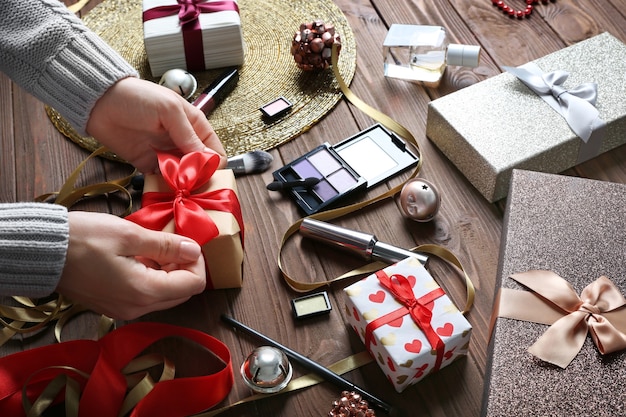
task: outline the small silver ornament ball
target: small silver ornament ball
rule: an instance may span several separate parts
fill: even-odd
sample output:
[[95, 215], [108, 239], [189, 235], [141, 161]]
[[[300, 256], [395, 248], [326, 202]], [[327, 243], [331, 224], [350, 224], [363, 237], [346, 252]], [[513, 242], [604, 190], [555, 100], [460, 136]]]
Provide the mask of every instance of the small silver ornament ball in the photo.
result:
[[420, 222], [427, 222], [433, 219], [439, 210], [441, 203], [441, 198], [439, 193], [434, 185], [428, 181], [420, 178], [414, 178], [406, 183], [402, 188], [399, 199], [403, 215], [407, 218]]
[[160, 79], [159, 84], [168, 88], [174, 91], [188, 100], [193, 95], [197, 88], [197, 80], [192, 74], [182, 69], [172, 69], [164, 73]]
[[262, 346], [255, 349], [246, 359], [241, 366], [240, 371], [244, 381], [248, 387], [254, 391], [261, 393], [275, 393], [280, 391], [287, 386], [291, 379], [292, 375], [292, 367], [286, 355], [282, 350], [269, 346]]

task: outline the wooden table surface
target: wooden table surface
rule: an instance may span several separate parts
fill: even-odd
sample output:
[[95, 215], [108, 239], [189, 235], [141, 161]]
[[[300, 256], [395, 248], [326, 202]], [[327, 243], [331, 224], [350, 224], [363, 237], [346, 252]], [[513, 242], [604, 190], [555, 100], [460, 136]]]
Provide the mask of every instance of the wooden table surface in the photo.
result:
[[[346, 377], [413, 416], [479, 416], [487, 358], [488, 328], [494, 296], [504, 203], [489, 204], [425, 136], [427, 102], [498, 74], [502, 65], [517, 66], [606, 31], [626, 42], [626, 0], [559, 0], [537, 5], [530, 19], [517, 20], [506, 17], [488, 0], [454, 0], [432, 1], [408, 0], [336, 0], [354, 30], [357, 46], [357, 68], [351, 88], [362, 100], [406, 126], [418, 140], [425, 161], [420, 175], [438, 185], [444, 202], [438, 215], [430, 224], [404, 220], [395, 201], [389, 200], [334, 222], [343, 226], [375, 234], [382, 241], [409, 248], [426, 242], [442, 245], [457, 254], [473, 280], [477, 291], [474, 308], [467, 316], [473, 328], [469, 355], [398, 395], [374, 362], [349, 373]], [[335, 143], [373, 124], [373, 120], [344, 100], [305, 134], [271, 151], [275, 159], [270, 171], [237, 179], [246, 227], [244, 285], [241, 289], [209, 291], [176, 308], [144, 316], [141, 320], [163, 322], [202, 330], [224, 341], [231, 351], [236, 372], [246, 355], [260, 343], [256, 339], [235, 332], [218, 319], [224, 312], [326, 366], [364, 349], [343, 317], [344, 295], [339, 284], [328, 289], [334, 309], [328, 316], [297, 323], [293, 319], [289, 301], [297, 295], [283, 281], [277, 265], [277, 256], [284, 231], [301, 216], [292, 202], [264, 188], [271, 180], [271, 172], [325, 141]], [[0, 202], [29, 201], [39, 194], [59, 189], [67, 175], [89, 154], [61, 135], [47, 118], [43, 105], [0, 74]], [[480, 66], [474, 69], [449, 67], [441, 87], [433, 89], [382, 77], [381, 45], [391, 23], [443, 25], [454, 42], [481, 45], [483, 50]], [[226, 416], [326, 416], [341, 390], [328, 382], [305, 390], [245, 404], [222, 414]], [[362, 264], [359, 259], [295, 237], [285, 248], [283, 262], [289, 274], [302, 280], [322, 280], [332, 278]], [[626, 183], [626, 147], [622, 147], [573, 168], [563, 174]], [[430, 269], [454, 300], [462, 301], [465, 291], [457, 272], [442, 262], [433, 261]], [[63, 339], [96, 338], [97, 314], [85, 314], [67, 324]], [[51, 328], [36, 336], [15, 338], [0, 348], [0, 356], [55, 342]], [[129, 171], [126, 166], [101, 159], [87, 166], [84, 181], [100, 181]], [[204, 360], [192, 353], [184, 354], [166, 346], [184, 375], [198, 369]], [[116, 198], [86, 202], [80, 209], [119, 212], [121, 205]], [[251, 395], [239, 377], [223, 406]], [[370, 197], [402, 182], [402, 176], [372, 191]], [[521, 114], [498, 114], [503, 123]], [[295, 377], [307, 372], [294, 364]], [[513, 7], [525, 7], [524, 1], [514, 0]], [[86, 10], [99, 2], [92, 0]]]

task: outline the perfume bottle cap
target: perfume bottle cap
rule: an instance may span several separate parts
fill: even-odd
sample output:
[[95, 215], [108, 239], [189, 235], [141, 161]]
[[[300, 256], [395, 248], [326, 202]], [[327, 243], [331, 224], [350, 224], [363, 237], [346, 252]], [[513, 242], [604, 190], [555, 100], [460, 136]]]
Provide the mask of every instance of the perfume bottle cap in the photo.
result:
[[481, 50], [480, 46], [454, 44], [450, 44], [447, 49], [447, 64], [455, 66], [477, 67], [479, 63], [480, 52]]

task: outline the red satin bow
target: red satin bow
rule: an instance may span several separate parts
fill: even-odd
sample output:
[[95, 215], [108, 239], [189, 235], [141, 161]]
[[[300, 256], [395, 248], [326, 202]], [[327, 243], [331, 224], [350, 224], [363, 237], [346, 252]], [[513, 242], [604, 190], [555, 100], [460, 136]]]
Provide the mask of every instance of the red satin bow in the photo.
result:
[[[177, 378], [160, 382], [138, 403], [131, 413], [131, 417], [150, 416], [166, 416], [170, 417], [194, 415], [216, 405], [228, 395], [234, 382], [230, 351], [222, 342], [202, 332], [172, 325], [142, 322], [126, 325], [106, 335], [101, 340], [76, 340], [16, 353], [0, 359], [0, 416], [23, 416], [22, 389], [26, 390], [31, 401], [38, 396], [54, 377], [69, 370], [60, 367], [73, 368], [89, 376], [81, 395], [78, 416], [118, 417], [126, 393], [127, 385], [122, 369], [133, 359], [156, 341], [168, 337], [183, 337], [201, 345], [213, 353], [225, 363], [225, 367], [214, 374], [184, 378]], [[48, 367], [48, 372], [38, 372]]]
[[143, 22], [177, 14], [182, 27], [183, 43], [185, 53], [186, 69], [190, 71], [201, 71], [206, 69], [204, 58], [204, 50], [200, 23], [198, 18], [201, 13], [209, 13], [225, 11], [235, 11], [239, 13], [238, 4], [234, 1], [181, 0], [178, 0], [176, 5], [159, 6], [143, 11]]
[[391, 322], [407, 314], [407, 312], [422, 331], [423, 331], [432, 348], [436, 350], [437, 356], [433, 371], [438, 370], [442, 363], [445, 345], [431, 325], [432, 311], [434, 300], [445, 294], [442, 288], [438, 288], [426, 294], [419, 298], [415, 297], [411, 284], [407, 278], [399, 274], [395, 274], [390, 277], [383, 270], [379, 270], [375, 274], [383, 286], [392, 293], [395, 299], [403, 305], [403, 307], [382, 316], [367, 324], [365, 331], [365, 342], [367, 349], [370, 346], [374, 330], [383, 325]]
[[207, 183], [218, 167], [220, 158], [218, 154], [211, 151], [190, 153], [180, 157], [172, 153], [160, 151], [158, 157], [161, 174], [171, 191], [163, 192], [148, 192], [143, 194], [142, 201], [142, 208], [125, 218], [152, 230], [162, 230], [173, 218], [175, 222], [175, 233], [188, 237], [203, 245], [220, 234], [215, 223], [205, 211], [210, 210], [229, 212], [233, 214], [239, 224], [241, 237], [243, 242], [243, 222], [241, 210], [237, 196], [232, 189], [223, 189], [194, 194], [197, 189]]

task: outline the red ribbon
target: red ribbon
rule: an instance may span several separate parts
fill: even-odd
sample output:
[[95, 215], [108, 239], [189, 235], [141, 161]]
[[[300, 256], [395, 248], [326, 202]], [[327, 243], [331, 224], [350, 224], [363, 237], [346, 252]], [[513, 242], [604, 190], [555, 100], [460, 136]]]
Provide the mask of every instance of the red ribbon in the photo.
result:
[[173, 218], [175, 222], [175, 233], [195, 240], [198, 244], [203, 245], [219, 235], [219, 231], [215, 223], [205, 211], [212, 210], [232, 213], [239, 225], [242, 242], [244, 229], [241, 208], [236, 193], [231, 189], [223, 189], [194, 194], [195, 191], [206, 184], [218, 167], [220, 158], [218, 154], [213, 151], [188, 153], [180, 157], [173, 153], [158, 151], [158, 158], [161, 174], [171, 191], [144, 193], [142, 197], [142, 208], [125, 218], [152, 230], [162, 230]]
[[79, 340], [41, 347], [0, 358], [0, 416], [25, 416], [22, 404], [22, 389], [27, 382], [26, 392], [31, 401], [40, 395], [45, 386], [61, 373], [68, 373], [67, 369], [52, 368], [45, 372], [37, 372], [43, 369], [57, 366], [74, 368], [90, 375], [82, 391], [78, 416], [118, 417], [126, 392], [127, 386], [122, 370], [129, 362], [158, 340], [168, 337], [184, 337], [205, 347], [227, 364], [223, 369], [213, 374], [186, 378], [177, 378], [160, 382], [138, 403], [131, 413], [131, 417], [152, 416], [165, 416], [172, 417], [194, 415], [215, 406], [227, 396], [233, 386], [234, 380], [230, 351], [222, 342], [202, 332], [172, 325], [145, 322], [129, 324], [106, 335], [98, 341]]
[[434, 300], [445, 294], [442, 288], [438, 288], [416, 299], [411, 284], [407, 278], [398, 274], [393, 274], [390, 278], [383, 270], [379, 270], [375, 274], [382, 286], [389, 290], [396, 300], [404, 306], [382, 316], [367, 324], [365, 331], [365, 340], [366, 348], [369, 349], [373, 336], [373, 331], [382, 326], [402, 317], [408, 313], [416, 324], [424, 333], [432, 348], [436, 350], [437, 356], [433, 371], [437, 371], [440, 368], [443, 358], [445, 346], [443, 342], [431, 325], [432, 315], [432, 310], [434, 306]]
[[210, 2], [206, 0], [177, 0], [177, 5], [158, 6], [143, 12], [143, 22], [177, 14], [182, 27], [183, 41], [184, 45], [187, 70], [192, 71], [202, 71], [206, 69], [204, 58], [204, 50], [202, 36], [202, 30], [199, 20], [200, 13], [210, 13], [224, 11], [234, 11], [239, 12], [238, 6], [235, 1], [216, 1]]

